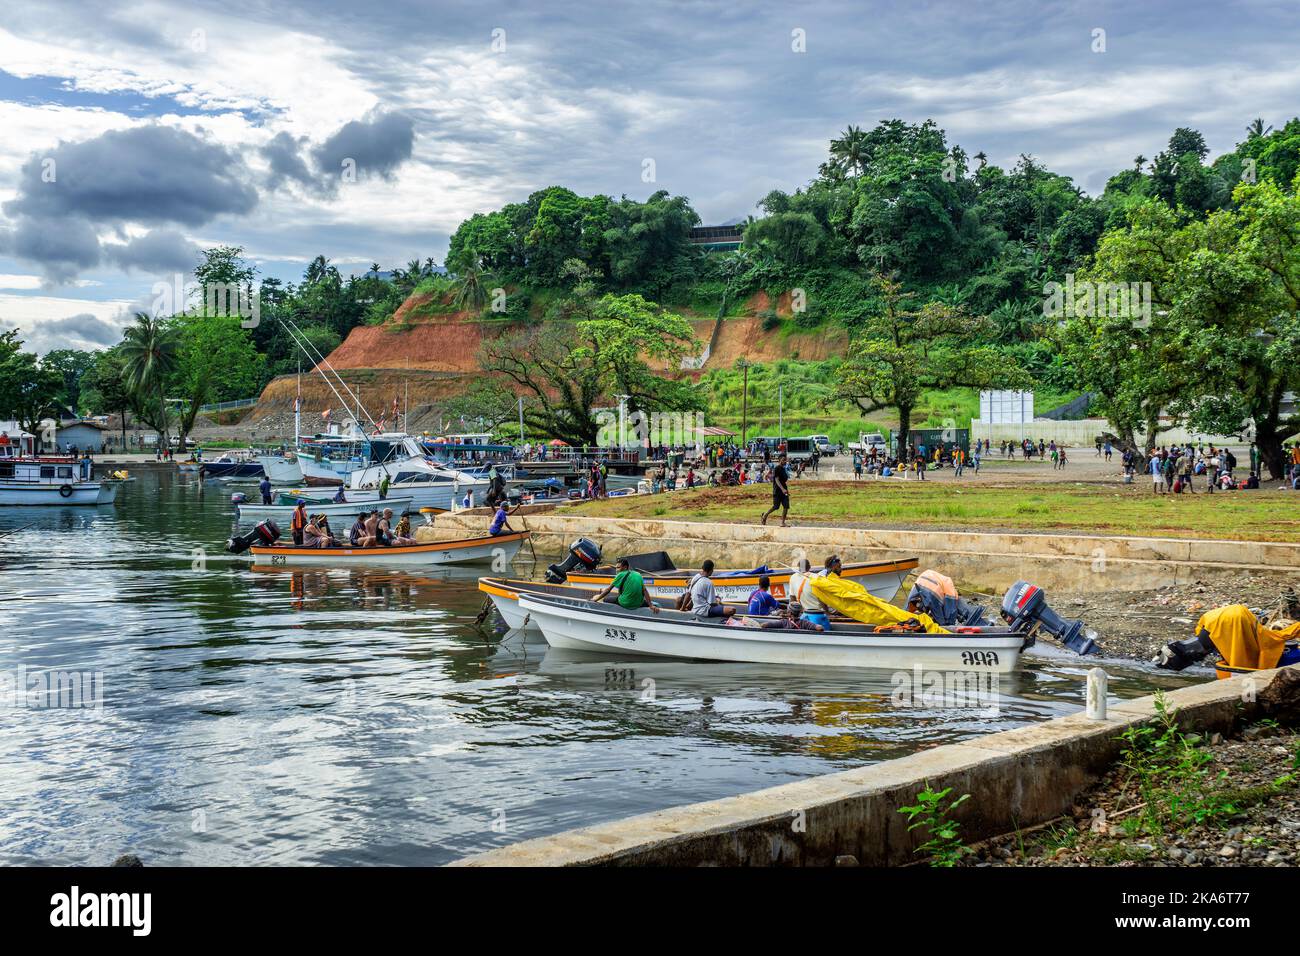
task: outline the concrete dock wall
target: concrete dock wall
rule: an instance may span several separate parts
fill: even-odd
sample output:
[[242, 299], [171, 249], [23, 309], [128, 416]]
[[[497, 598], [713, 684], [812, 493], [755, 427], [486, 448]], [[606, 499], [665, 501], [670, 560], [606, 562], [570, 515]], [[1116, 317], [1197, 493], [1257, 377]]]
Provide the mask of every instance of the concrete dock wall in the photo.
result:
[[[862, 865], [899, 865], [917, 860], [915, 849], [925, 838], [921, 831], [909, 832], [901, 807], [914, 804], [920, 790], [953, 787], [953, 796], [972, 794], [953, 814], [967, 843], [1051, 821], [1069, 810], [1078, 797], [1113, 765], [1122, 747], [1119, 734], [1156, 716], [1153, 696], [1112, 705], [1105, 721], [1088, 720], [1083, 713], [990, 735], [845, 772], [831, 774], [742, 795], [657, 812], [518, 843], [459, 861], [460, 866], [659, 865], [831, 865], [839, 855], [852, 855]], [[1244, 717], [1254, 716], [1278, 670], [1182, 688], [1166, 695], [1184, 729], [1225, 733]], [[1246, 680], [1253, 680], [1255, 693], [1247, 692]]]
[[[750, 524], [589, 517], [559, 509], [538, 510], [511, 518], [512, 527], [531, 529], [538, 555], [561, 556], [572, 540], [585, 535], [600, 543], [609, 561], [621, 553], [666, 550], [680, 566], [696, 566], [708, 557], [723, 567], [788, 566], [803, 555], [818, 565], [831, 553], [848, 561], [914, 557], [952, 577], [963, 588], [1000, 593], [1020, 578], [1029, 579], [1047, 589], [1088, 590], [1141, 590], [1250, 571], [1276, 574], [1300, 580], [1300, 545], [1266, 542], [1022, 533], [988, 533], [795, 526], [783, 528]], [[437, 516], [436, 525], [470, 533], [483, 533], [491, 519], [486, 510]]]

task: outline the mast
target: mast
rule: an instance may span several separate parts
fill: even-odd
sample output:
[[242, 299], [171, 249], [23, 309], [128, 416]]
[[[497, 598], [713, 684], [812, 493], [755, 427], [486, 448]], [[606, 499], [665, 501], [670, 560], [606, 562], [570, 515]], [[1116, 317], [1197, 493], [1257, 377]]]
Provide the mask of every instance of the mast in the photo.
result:
[[298, 357], [298, 367], [296, 385], [296, 395], [294, 407], [294, 427], [293, 446], [296, 450], [298, 446], [299, 438], [301, 434], [301, 362], [301, 354]]

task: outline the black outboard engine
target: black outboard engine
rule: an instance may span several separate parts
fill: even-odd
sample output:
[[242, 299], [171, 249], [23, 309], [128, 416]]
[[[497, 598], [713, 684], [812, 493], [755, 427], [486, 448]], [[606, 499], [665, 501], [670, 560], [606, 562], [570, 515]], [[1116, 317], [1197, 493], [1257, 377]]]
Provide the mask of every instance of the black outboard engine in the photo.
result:
[[1218, 652], [1210, 638], [1209, 631], [1203, 628], [1195, 637], [1184, 641], [1175, 641], [1162, 648], [1154, 661], [1157, 668], [1175, 671], [1180, 671], [1203, 660], [1212, 652]]
[[1081, 620], [1064, 620], [1047, 605], [1044, 592], [1037, 586], [1024, 581], [1017, 581], [1004, 595], [1001, 608], [1001, 616], [1012, 630], [1030, 632], [1040, 626], [1068, 648], [1081, 655], [1100, 653], [1095, 640], [1095, 633], [1086, 627]]
[[910, 612], [923, 612], [941, 626], [988, 626], [990, 622], [986, 618], [986, 609], [959, 596], [950, 578], [931, 570], [921, 572], [908, 595], [906, 605]]
[[226, 547], [227, 551], [232, 554], [242, 554], [254, 545], [270, 546], [280, 538], [280, 530], [274, 520], [268, 519], [257, 525], [247, 533], [229, 538]]
[[600, 546], [588, 538], [582, 537], [573, 542], [569, 549], [569, 553], [564, 562], [548, 566], [546, 573], [547, 583], [558, 584], [566, 582], [569, 573], [578, 569], [589, 571], [598, 565], [602, 554]]

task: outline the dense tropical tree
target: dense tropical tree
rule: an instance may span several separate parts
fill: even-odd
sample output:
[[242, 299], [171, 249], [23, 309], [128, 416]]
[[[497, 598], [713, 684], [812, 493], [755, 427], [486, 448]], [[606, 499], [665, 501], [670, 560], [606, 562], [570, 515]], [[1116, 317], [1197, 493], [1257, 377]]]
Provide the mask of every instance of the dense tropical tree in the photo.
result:
[[126, 327], [120, 349], [126, 386], [138, 399], [140, 417], [160, 434], [162, 441], [166, 440], [169, 418], [164, 389], [169, 378], [176, 368], [178, 350], [180, 345], [176, 332], [166, 321], [143, 312], [136, 312], [134, 324]]

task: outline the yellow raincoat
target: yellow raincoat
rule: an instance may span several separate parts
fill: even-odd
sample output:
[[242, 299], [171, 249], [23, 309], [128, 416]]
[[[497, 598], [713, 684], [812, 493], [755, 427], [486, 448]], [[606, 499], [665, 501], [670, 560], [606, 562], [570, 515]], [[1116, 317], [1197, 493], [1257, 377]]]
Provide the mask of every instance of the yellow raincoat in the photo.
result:
[[[1229, 667], [1264, 670], [1276, 667], [1287, 640], [1300, 638], [1300, 622], [1276, 631], [1261, 624], [1245, 605], [1231, 605], [1214, 609], [1203, 615], [1196, 623], [1195, 632], [1208, 631], [1212, 642]], [[1228, 671], [1218, 670], [1216, 675], [1221, 679], [1233, 676]]]
[[951, 633], [934, 622], [932, 618], [923, 613], [912, 613], [881, 600], [872, 595], [861, 585], [838, 576], [827, 575], [810, 577], [809, 583], [818, 599], [826, 606], [865, 624], [881, 627], [892, 627], [913, 619], [920, 621], [926, 633], [939, 634]]

